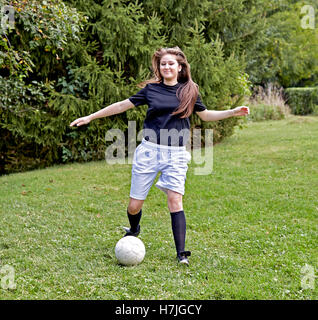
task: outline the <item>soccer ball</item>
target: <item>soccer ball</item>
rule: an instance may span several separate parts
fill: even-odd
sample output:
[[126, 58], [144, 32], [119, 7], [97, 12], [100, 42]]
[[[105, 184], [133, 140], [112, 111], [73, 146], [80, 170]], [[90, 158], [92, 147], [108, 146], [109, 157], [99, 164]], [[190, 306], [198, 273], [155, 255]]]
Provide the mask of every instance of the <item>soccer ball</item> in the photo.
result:
[[139, 238], [132, 236], [125, 236], [118, 241], [115, 247], [115, 254], [117, 259], [120, 264], [128, 266], [132, 266], [141, 263], [144, 258], [145, 254], [145, 247], [143, 243]]

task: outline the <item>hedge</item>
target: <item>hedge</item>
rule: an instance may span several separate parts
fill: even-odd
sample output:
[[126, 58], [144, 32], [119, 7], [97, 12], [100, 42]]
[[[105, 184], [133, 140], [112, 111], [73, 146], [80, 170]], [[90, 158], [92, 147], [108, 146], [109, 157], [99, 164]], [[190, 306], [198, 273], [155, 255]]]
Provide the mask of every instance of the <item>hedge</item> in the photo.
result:
[[296, 115], [305, 115], [312, 114], [315, 110], [318, 105], [318, 87], [306, 87], [304, 88], [287, 88], [285, 91], [287, 98], [287, 102], [290, 108], [292, 113]]

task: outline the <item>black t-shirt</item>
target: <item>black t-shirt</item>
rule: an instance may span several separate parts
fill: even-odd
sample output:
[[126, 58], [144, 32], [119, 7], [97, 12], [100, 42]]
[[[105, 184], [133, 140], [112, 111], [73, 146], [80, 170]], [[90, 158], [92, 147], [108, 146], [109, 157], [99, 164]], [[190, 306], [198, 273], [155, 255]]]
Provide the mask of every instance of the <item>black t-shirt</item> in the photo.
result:
[[[148, 84], [137, 93], [128, 99], [136, 106], [148, 104], [148, 108], [144, 124], [143, 137], [148, 141], [159, 144], [173, 146], [185, 146], [190, 135], [190, 123], [189, 118], [180, 118], [180, 115], [171, 115], [179, 106], [180, 102], [176, 95], [177, 89], [181, 86], [180, 82], [173, 86], [166, 85], [162, 82]], [[198, 97], [194, 107], [194, 112], [200, 112], [206, 109], [199, 96]]]

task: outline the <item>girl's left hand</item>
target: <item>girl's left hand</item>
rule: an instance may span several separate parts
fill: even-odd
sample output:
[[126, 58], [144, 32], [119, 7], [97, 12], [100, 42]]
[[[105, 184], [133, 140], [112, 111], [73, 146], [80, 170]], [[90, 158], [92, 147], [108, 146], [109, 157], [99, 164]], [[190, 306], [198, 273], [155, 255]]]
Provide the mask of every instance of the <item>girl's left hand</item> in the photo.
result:
[[233, 109], [234, 113], [234, 116], [245, 116], [249, 114], [249, 107], [245, 106], [240, 106], [238, 107], [237, 107]]

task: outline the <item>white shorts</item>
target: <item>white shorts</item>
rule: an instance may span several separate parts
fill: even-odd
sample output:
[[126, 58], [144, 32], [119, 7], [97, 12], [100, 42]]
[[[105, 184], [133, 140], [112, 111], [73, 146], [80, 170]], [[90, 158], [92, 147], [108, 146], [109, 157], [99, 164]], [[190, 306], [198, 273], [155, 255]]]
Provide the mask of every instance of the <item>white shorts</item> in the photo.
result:
[[133, 159], [130, 196], [132, 198], [140, 200], [145, 200], [158, 172], [162, 172], [155, 186], [167, 193], [167, 190], [171, 190], [184, 195], [186, 175], [188, 167], [188, 163], [191, 159], [191, 154], [187, 151], [185, 147], [173, 147], [155, 144], [147, 141], [143, 139], [141, 144], [136, 148]]

